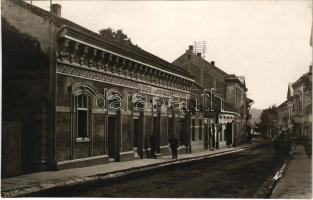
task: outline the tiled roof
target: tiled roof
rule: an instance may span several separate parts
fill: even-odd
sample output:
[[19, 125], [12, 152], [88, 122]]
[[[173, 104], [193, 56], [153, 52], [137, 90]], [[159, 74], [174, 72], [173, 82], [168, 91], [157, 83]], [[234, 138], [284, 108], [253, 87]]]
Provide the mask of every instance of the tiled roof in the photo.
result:
[[71, 21], [61, 17], [54, 15], [47, 11], [20, 0], [11, 0], [16, 4], [23, 7], [28, 10], [35, 14], [44, 18], [49, 19], [56, 25], [60, 27], [62, 26], [66, 26], [68, 27], [98, 40], [101, 40], [107, 47], [111, 47], [119, 53], [145, 63], [147, 63], [168, 71], [179, 74], [184, 75], [189, 78], [193, 78], [188, 72], [178, 67], [173, 64], [166, 61], [134, 45], [127, 45], [113, 40], [109, 40], [103, 37], [99, 34], [85, 28]]
[[[203, 64], [207, 66], [207, 67], [205, 68], [210, 67], [215, 69], [223, 75], [225, 75], [223, 76], [227, 75], [227, 73], [221, 69], [214, 65], [213, 65], [209, 62], [201, 57], [200, 57], [197, 55], [193, 53], [191, 54], [193, 57], [193, 59], [197, 59], [201, 60]], [[188, 56], [188, 53], [185, 53], [186, 56]]]

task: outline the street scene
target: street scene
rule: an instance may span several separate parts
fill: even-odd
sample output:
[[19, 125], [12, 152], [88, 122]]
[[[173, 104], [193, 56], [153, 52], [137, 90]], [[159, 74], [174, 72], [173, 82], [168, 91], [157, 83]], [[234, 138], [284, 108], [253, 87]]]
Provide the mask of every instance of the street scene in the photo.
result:
[[[58, 190], [40, 194], [39, 196], [58, 196], [96, 197], [125, 197], [142, 198], [146, 197], [151, 198], [155, 197], [162, 198], [204, 198], [208, 197], [213, 198], [247, 198], [252, 197], [259, 189], [266, 178], [271, 176], [276, 173], [283, 163], [282, 160], [276, 160], [272, 149], [262, 146], [263, 147], [253, 148], [242, 152], [221, 156], [211, 158], [158, 169], [145, 174], [138, 174], [123, 180], [96, 184], [85, 185], [81, 187], [69, 188], [59, 191]], [[206, 187], [199, 187], [204, 184]]]
[[313, 30], [311, 1], [135, 1], [1, 0], [2, 75], [1, 156], [1, 196], [5, 198], [22, 197], [150, 198], [237, 198], [312, 199], [312, 34]]

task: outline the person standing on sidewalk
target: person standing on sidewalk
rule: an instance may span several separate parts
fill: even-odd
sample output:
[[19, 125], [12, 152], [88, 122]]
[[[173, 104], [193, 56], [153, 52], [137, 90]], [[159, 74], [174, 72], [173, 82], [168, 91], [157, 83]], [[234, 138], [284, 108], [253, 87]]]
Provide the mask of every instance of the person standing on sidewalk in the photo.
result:
[[311, 159], [312, 151], [312, 145], [309, 139], [307, 138], [305, 141], [304, 148], [305, 146], [305, 151], [309, 159]]
[[156, 158], [155, 152], [156, 148], [156, 141], [155, 137], [156, 139], [154, 131], [150, 137], [150, 143], [151, 151], [150, 149], [151, 154], [151, 158], [155, 158], [154, 159]]
[[212, 123], [209, 127], [209, 149], [212, 151], [214, 151], [214, 141], [215, 143], [214, 138], [214, 132]]
[[172, 154], [172, 159], [177, 159], [177, 153], [178, 141], [176, 137], [175, 136], [174, 134], [173, 137], [172, 135], [169, 141], [170, 147]]

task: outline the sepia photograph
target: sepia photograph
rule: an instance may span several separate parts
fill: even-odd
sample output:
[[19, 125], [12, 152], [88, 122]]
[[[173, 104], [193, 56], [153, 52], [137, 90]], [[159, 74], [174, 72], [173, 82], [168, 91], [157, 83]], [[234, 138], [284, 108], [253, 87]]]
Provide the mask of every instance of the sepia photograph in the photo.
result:
[[8, 198], [61, 198], [70, 197], [93, 198], [179, 198], [268, 199], [312, 199], [312, 47], [313, 43], [312, 0], [118, 0], [1, 0], [1, 198]]

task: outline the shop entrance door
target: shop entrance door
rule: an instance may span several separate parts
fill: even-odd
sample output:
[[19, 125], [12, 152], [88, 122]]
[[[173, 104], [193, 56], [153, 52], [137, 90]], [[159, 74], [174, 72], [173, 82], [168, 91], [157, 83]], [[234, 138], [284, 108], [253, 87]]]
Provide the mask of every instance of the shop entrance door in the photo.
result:
[[159, 153], [160, 153], [160, 118], [158, 117], [153, 117], [153, 134], [155, 134], [155, 136], [156, 142], [155, 140], [156, 148], [156, 152]]
[[204, 149], [206, 149], [207, 151], [208, 147], [208, 123], [205, 123], [204, 126]]
[[186, 126], [186, 122], [185, 118], [180, 118], [179, 121], [179, 145], [186, 145], [187, 130]]
[[139, 117], [135, 117], [133, 118], [134, 130], [133, 145], [133, 149], [135, 153], [138, 153], [137, 156], [139, 155], [142, 159], [142, 144], [141, 137], [142, 139], [141, 128], [140, 121]]
[[112, 161], [116, 161], [117, 157], [117, 153], [118, 148], [117, 141], [117, 117], [115, 116], [109, 116], [108, 119], [108, 154], [111, 162]]

